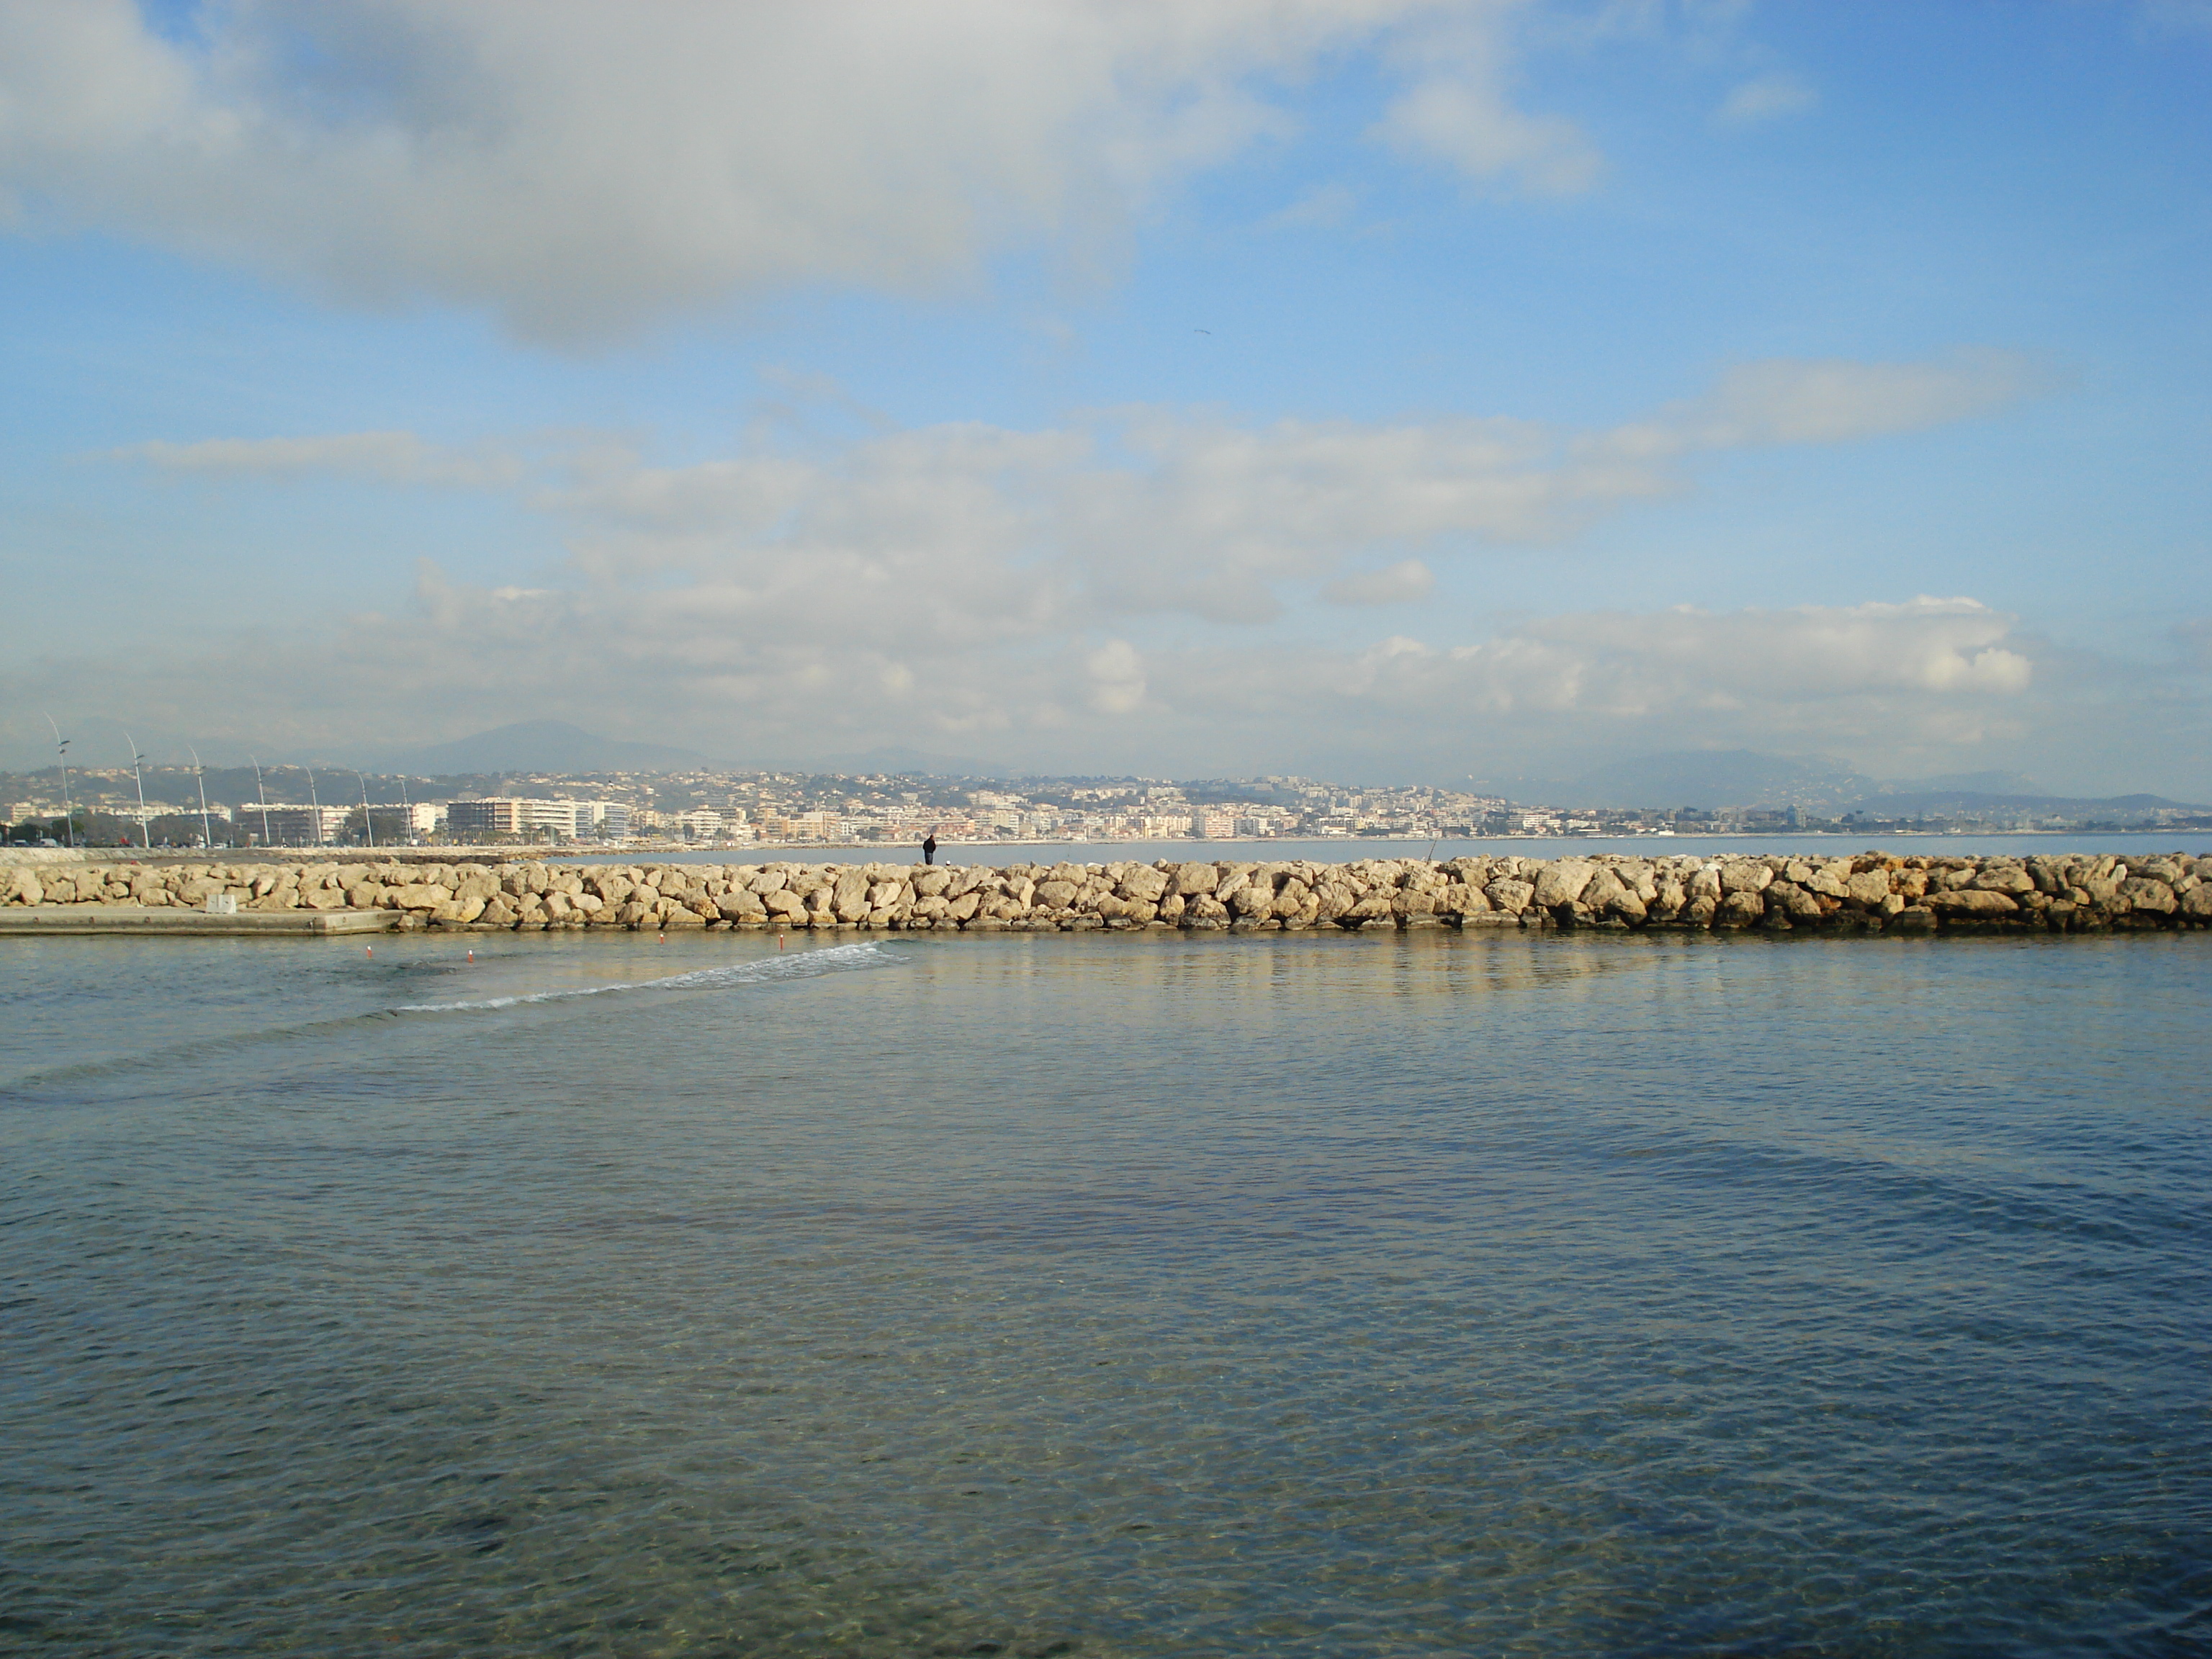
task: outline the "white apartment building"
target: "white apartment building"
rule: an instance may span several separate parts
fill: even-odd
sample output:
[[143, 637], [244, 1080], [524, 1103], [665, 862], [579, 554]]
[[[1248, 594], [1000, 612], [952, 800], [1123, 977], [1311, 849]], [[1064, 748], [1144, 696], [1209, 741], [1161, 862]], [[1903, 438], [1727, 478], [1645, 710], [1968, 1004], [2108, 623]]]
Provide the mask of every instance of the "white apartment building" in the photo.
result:
[[349, 809], [343, 805], [313, 805], [254, 802], [238, 805], [232, 808], [232, 820], [239, 830], [267, 845], [297, 846], [322, 845], [337, 839], [343, 832]]
[[449, 836], [460, 840], [485, 836], [552, 836], [562, 839], [620, 839], [629, 832], [630, 809], [618, 803], [509, 797], [453, 801], [447, 805], [446, 822]]

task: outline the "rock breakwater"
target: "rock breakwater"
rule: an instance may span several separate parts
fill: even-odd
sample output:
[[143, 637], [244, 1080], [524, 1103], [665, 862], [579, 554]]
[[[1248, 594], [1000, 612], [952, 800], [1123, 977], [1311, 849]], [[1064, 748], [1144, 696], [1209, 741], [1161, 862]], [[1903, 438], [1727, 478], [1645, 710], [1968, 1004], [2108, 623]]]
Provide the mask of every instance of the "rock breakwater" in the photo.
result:
[[241, 912], [395, 910], [400, 927], [477, 930], [747, 928], [988, 932], [1156, 928], [1253, 930], [1533, 927], [1925, 933], [2203, 928], [2212, 925], [2212, 856], [1901, 856], [1873, 852], [1843, 857], [1802, 856], [1376, 859], [1342, 863], [1231, 861], [925, 866], [906, 864], [566, 865], [556, 862], [0, 865], [0, 906], [237, 907]]

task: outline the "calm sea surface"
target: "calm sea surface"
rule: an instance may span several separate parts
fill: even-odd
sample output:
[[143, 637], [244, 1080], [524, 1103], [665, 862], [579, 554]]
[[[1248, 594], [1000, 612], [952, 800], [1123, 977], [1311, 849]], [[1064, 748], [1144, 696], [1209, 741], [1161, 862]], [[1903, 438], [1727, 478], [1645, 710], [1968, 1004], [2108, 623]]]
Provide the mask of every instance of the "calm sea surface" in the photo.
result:
[[2212, 1645], [2212, 938], [1832, 940], [1436, 934], [994, 937], [813, 944], [735, 935], [398, 938], [378, 941], [0, 940], [0, 1650], [77, 1655], [1138, 1655], [2183, 1654]]

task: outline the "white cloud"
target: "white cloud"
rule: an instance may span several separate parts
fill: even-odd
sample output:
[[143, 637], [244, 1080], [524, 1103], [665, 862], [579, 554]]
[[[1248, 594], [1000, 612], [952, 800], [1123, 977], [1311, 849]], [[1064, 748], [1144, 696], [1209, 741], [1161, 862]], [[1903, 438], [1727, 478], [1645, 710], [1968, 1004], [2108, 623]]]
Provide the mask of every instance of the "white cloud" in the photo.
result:
[[1147, 684], [1143, 656], [1127, 641], [1114, 639], [1085, 657], [1085, 666], [1091, 682], [1090, 705], [1101, 713], [1111, 715], [1124, 715], [1134, 713], [1143, 706]]
[[1388, 106], [1371, 135], [1404, 155], [1450, 166], [1473, 179], [1534, 195], [1571, 195], [1589, 189], [1601, 171], [1602, 159], [1594, 143], [1577, 125], [1562, 118], [1531, 115], [1516, 107], [1507, 91], [1509, 54], [1503, 24], [1517, 6], [1507, 0], [1458, 8], [1438, 27], [1413, 32], [1397, 48], [1401, 59], [1417, 66], [1411, 85]]
[[1383, 568], [1351, 573], [1323, 588], [1323, 597], [1334, 604], [1350, 606], [1389, 605], [1417, 602], [1428, 597], [1434, 588], [1435, 578], [1428, 566], [1419, 559], [1407, 559]]
[[434, 446], [408, 431], [386, 431], [257, 440], [219, 439], [183, 444], [155, 441], [112, 452], [118, 458], [140, 459], [165, 471], [199, 474], [264, 477], [328, 475], [360, 477], [397, 484], [431, 484], [467, 488], [498, 488], [516, 484], [526, 476], [524, 464], [514, 456], [484, 451], [458, 451]]
[[1793, 75], [1777, 73], [1753, 77], [1733, 88], [1713, 114], [1716, 125], [1733, 128], [1750, 127], [1808, 112], [1820, 106], [1820, 94], [1815, 88]]
[[1449, 53], [1425, 52], [1382, 129], [1402, 149], [1535, 191], [1569, 191], [1587, 183], [1595, 155], [1573, 129], [1510, 105], [1500, 7], [1450, 7], [1437, 0], [1187, 0], [1171, 6], [1107, 0], [828, 0], [792, 7], [672, 0], [645, 9], [567, 0], [526, 5], [453, 5], [447, 0], [236, 0], [196, 14], [205, 44], [164, 38], [125, 0], [0, 7], [0, 205], [25, 223], [94, 226], [306, 283], [351, 301], [392, 305], [420, 297], [493, 309], [524, 334], [559, 341], [601, 337], [672, 309], [815, 281], [926, 292], [969, 282], [994, 251], [1054, 242], [1080, 264], [1112, 245], [1127, 216], [1164, 187], [1291, 125], [1276, 94], [1334, 53], [1382, 46], [1431, 15], [1454, 18]]
[[2015, 352], [1975, 349], [1924, 362], [1871, 363], [1844, 360], [1771, 360], [1742, 365], [1729, 371], [1706, 397], [1668, 406], [1652, 418], [1601, 435], [1592, 446], [1599, 452], [1648, 460], [1692, 453], [1778, 444], [1832, 443], [1911, 433], [1996, 411], [2046, 389], [2032, 361]]
[[[1451, 744], [1623, 744], [1635, 732], [1684, 726], [1683, 747], [1730, 733], [1743, 746], [1851, 746], [1850, 732], [1891, 732], [1940, 747], [2001, 728], [2036, 683], [2008, 617], [1966, 599], [1772, 611], [1619, 613], [1581, 606], [1475, 641], [1395, 636], [1368, 647], [1320, 650], [1265, 623], [1314, 592], [1339, 605], [1414, 603], [1431, 592], [1439, 563], [1486, 548], [1552, 547], [1591, 516], [1687, 485], [1695, 456], [1720, 447], [1848, 437], [1987, 405], [1989, 391], [1959, 391], [1955, 368], [1749, 365], [1713, 391], [1621, 429], [1575, 434], [1508, 420], [1235, 424], [1219, 416], [1145, 407], [1031, 433], [963, 422], [666, 468], [609, 443], [545, 464], [520, 489], [561, 531], [570, 556], [560, 585], [469, 585], [424, 564], [404, 609], [356, 617], [300, 650], [296, 674], [254, 641], [255, 674], [212, 661], [135, 684], [184, 703], [219, 684], [243, 722], [323, 720], [325, 729], [444, 736], [535, 714], [659, 729], [722, 753], [802, 757], [895, 741], [1084, 765], [1237, 767], [1237, 754], [1273, 754], [1277, 770], [1327, 751], [1431, 769]], [[173, 470], [290, 475], [312, 468], [442, 483], [450, 454], [403, 434], [209, 442], [133, 451]]]

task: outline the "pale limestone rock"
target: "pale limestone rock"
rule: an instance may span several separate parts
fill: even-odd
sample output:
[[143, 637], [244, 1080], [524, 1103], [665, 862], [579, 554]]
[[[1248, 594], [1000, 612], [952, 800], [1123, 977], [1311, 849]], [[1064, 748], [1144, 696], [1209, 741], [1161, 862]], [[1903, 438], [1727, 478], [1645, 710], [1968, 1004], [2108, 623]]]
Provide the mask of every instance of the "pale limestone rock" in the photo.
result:
[[1803, 884], [1813, 893], [1841, 900], [1849, 896], [1851, 875], [1851, 860], [1845, 859], [1825, 860]]
[[1119, 884], [1119, 890], [1125, 898], [1154, 905], [1166, 895], [1171, 882], [1167, 874], [1153, 867], [1139, 866], [1131, 869]]
[[834, 884], [831, 907], [840, 921], [856, 921], [863, 918], [872, 907], [869, 901], [869, 889], [872, 884], [864, 872], [854, 870], [842, 875]]
[[1713, 917], [1714, 926], [1724, 928], [1741, 928], [1757, 925], [1765, 917], [1765, 903], [1760, 891], [1744, 887], [1728, 892]]
[[1536, 890], [1534, 884], [1516, 878], [1502, 878], [1491, 881], [1483, 890], [1485, 896], [1499, 913], [1517, 916], [1530, 908]]
[[1188, 899], [1201, 893], [1211, 898], [1220, 878], [1220, 871], [1212, 863], [1190, 862], [1181, 865], [1176, 869], [1171, 890], [1176, 895]]
[[2037, 890], [2034, 879], [2024, 867], [2014, 865], [1996, 865], [1982, 867], [1972, 884], [1976, 890], [2002, 893], [2015, 896]]
[[1888, 872], [1882, 870], [1869, 870], [1851, 875], [1844, 884], [1844, 896], [1848, 901], [1868, 908], [1876, 908], [1891, 896], [1891, 878]]
[[1738, 859], [1723, 861], [1719, 872], [1721, 887], [1723, 893], [1730, 896], [1743, 893], [1758, 894], [1774, 880], [1774, 872], [1762, 860]]
[[1786, 917], [1794, 924], [1819, 921], [1825, 914], [1817, 896], [1794, 881], [1784, 879], [1771, 883], [1761, 896], [1769, 915]]
[[[2125, 899], [2133, 911], [2171, 915], [2177, 908], [2176, 896], [2164, 880], [2131, 874], [2119, 884], [2119, 896]], [[2131, 869], [2142, 866], [2131, 864]]]

